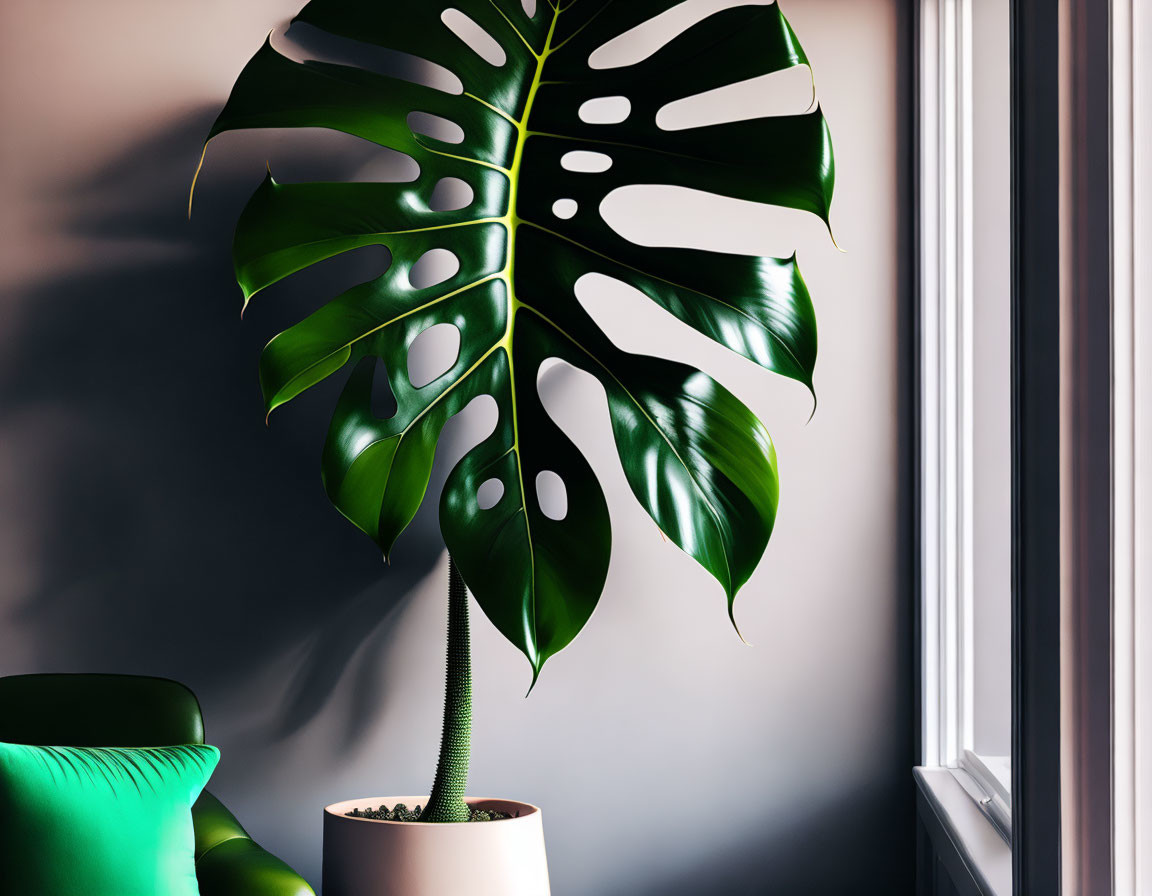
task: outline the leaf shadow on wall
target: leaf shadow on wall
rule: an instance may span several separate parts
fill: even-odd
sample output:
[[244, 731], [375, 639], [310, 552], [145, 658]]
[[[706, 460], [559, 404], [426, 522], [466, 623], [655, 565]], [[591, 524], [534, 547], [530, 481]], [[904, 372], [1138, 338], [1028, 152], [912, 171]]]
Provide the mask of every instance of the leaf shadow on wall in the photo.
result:
[[[412, 588], [434, 567], [443, 552], [435, 501], [449, 465], [438, 459], [425, 507], [399, 543], [394, 566], [386, 569], [376, 548], [330, 508], [319, 480], [319, 454], [341, 378], [318, 387], [264, 422], [256, 369], [260, 348], [270, 336], [353, 284], [377, 275], [387, 265], [387, 251], [373, 248], [302, 274], [256, 298], [240, 325], [240, 295], [229, 264], [231, 233], [240, 209], [263, 175], [263, 143], [233, 140], [226, 153], [215, 147], [197, 188], [195, 215], [186, 219], [187, 192], [202, 140], [216, 110], [201, 108], [180, 116], [90, 175], [45, 198], [45, 207], [64, 209], [59, 227], [80, 249], [81, 263], [14, 292], [5, 341], [12, 347], [0, 361], [0, 435], [4, 480], [20, 483], [7, 510], [32, 548], [30, 581], [0, 590], [11, 595], [1, 608], [34, 668], [3, 668], [0, 673], [35, 671], [107, 671], [169, 676], [190, 684], [210, 710], [214, 695], [233, 693], [290, 656], [300, 658], [262, 737], [285, 737], [314, 719], [347, 671], [351, 692], [344, 748], [350, 750], [386, 707], [380, 675], [391, 627]], [[325, 176], [374, 176], [403, 163], [357, 141], [324, 153]], [[288, 180], [312, 177], [317, 147], [297, 134], [271, 137], [276, 172]], [[464, 449], [448, 445], [442, 454], [459, 456]], [[458, 443], [459, 427], [446, 437]]]

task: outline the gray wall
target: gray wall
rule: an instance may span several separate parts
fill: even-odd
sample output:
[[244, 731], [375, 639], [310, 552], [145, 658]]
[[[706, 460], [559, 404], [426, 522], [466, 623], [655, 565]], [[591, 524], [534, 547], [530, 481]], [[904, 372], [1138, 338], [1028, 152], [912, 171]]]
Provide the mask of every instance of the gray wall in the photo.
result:
[[[336, 385], [319, 388], [264, 428], [254, 368], [259, 348], [273, 331], [380, 266], [379, 253], [324, 267], [260, 298], [240, 325], [227, 245], [233, 220], [270, 159], [280, 178], [386, 176], [394, 162], [347, 140], [311, 135], [229, 136], [212, 146], [191, 224], [183, 209], [201, 138], [246, 58], [296, 7], [294, 0], [105, 0], [8, 0], [0, 6], [0, 213], [3, 223], [0, 316], [0, 672], [107, 670], [174, 676], [196, 689], [223, 759], [212, 785], [257, 837], [315, 879], [320, 875], [320, 807], [339, 798], [426, 790], [438, 740], [446, 568], [433, 511], [421, 514], [387, 570], [375, 550], [327, 505], [317, 477], [318, 451]], [[907, 237], [909, 200], [907, 24], [896, 0], [793, 0], [785, 7], [816, 68], [819, 93], [836, 139], [838, 182], [833, 222], [840, 253], [815, 219], [669, 190], [628, 195], [610, 209], [624, 231], [646, 241], [799, 256], [820, 314], [819, 411], [810, 423], [806, 391], [708, 343], [620, 287], [592, 282], [582, 296], [593, 310], [614, 309], [607, 329], [627, 348], [660, 351], [705, 366], [764, 417], [777, 443], [784, 486], [776, 536], [736, 609], [749, 649], [731, 632], [718, 586], [662, 537], [631, 498], [611, 447], [603, 395], [584, 377], [559, 368], [545, 380], [546, 401], [603, 478], [614, 517], [615, 547], [604, 601], [583, 636], [552, 663], [527, 701], [528, 666], [479, 614], [475, 634], [476, 747], [471, 792], [520, 798], [543, 805], [556, 896], [689, 893], [901, 894], [911, 892], [913, 715]], [[435, 481], [466, 448], [472, 419], [453, 427]], [[780, 76], [792, 108], [804, 108], [804, 82]], [[690, 1], [682, 13], [726, 4]]]

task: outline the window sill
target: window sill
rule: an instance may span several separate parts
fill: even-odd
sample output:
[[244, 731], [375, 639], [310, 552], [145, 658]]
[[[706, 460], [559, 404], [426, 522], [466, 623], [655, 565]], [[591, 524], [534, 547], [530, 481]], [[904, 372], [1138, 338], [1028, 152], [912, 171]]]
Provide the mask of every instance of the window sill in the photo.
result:
[[955, 778], [951, 769], [917, 767], [913, 773], [918, 786], [917, 799], [918, 814], [939, 860], [943, 864], [960, 896], [1012, 896], [1012, 862], [1010, 849], [994, 826], [985, 816]]
[[[969, 750], [965, 750], [959, 762], [960, 770], [954, 772], [962, 787], [967, 790], [1007, 843], [1011, 844], [1011, 778], [1009, 757], [993, 756], [981, 756]], [[968, 781], [975, 790], [970, 790]]]

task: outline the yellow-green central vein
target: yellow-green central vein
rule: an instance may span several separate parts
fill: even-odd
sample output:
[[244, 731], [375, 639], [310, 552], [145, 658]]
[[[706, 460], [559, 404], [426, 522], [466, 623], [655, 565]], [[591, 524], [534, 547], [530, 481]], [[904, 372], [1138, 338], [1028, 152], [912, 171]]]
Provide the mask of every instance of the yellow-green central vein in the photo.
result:
[[536, 638], [536, 578], [534, 549], [527, 507], [527, 500], [522, 459], [519, 448], [519, 428], [512, 340], [516, 314], [519, 304], [514, 287], [516, 230], [519, 222], [517, 210], [520, 171], [526, 142], [529, 135], [528, 124], [542, 77], [545, 63], [552, 50], [552, 42], [560, 12], [559, 7], [553, 7], [552, 19], [543, 50], [536, 58], [536, 67], [520, 120], [516, 123], [517, 139], [509, 172], [509, 193], [505, 225], [508, 232], [506, 261], [502, 276], [505, 282], [508, 304], [506, 331], [501, 342], [508, 359], [509, 381], [513, 435], [513, 452], [516, 459], [517, 474], [529, 556], [532, 606], [530, 641], [534, 654], [532, 662], [534, 672], [533, 686], [541, 666]]

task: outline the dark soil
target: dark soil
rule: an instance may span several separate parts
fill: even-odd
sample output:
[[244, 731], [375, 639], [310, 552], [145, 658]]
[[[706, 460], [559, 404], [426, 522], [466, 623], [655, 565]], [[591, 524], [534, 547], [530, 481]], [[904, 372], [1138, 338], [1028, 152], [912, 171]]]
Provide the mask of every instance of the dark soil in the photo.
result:
[[[419, 822], [422, 809], [418, 804], [414, 809], [408, 809], [404, 803], [398, 803], [390, 810], [386, 805], [382, 805], [377, 808], [353, 809], [345, 814], [349, 817], [387, 821], [410, 822]], [[469, 822], [484, 822], [510, 819], [515, 816], [501, 812], [472, 808]]]

